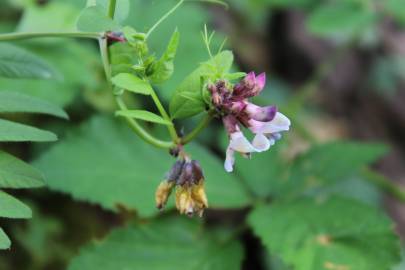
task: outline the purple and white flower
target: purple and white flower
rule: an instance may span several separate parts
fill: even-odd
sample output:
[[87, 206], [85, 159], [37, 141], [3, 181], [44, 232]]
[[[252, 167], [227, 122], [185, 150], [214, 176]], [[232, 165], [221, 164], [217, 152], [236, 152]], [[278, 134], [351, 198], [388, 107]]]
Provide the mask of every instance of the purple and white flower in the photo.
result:
[[[254, 72], [249, 72], [246, 77], [237, 84], [231, 90], [227, 88], [227, 83], [221, 80], [214, 84], [207, 86], [211, 94], [212, 102], [216, 109], [221, 115], [230, 140], [226, 153], [226, 157], [224, 167], [227, 172], [232, 172], [235, 161], [234, 153], [238, 152], [244, 156], [249, 158], [252, 153], [266, 151], [281, 138], [281, 132], [288, 131], [291, 124], [290, 120], [284, 115], [278, 111], [275, 106], [269, 106], [261, 107], [249, 102], [248, 98], [259, 95], [264, 88], [266, 79], [265, 73], [256, 76]], [[246, 138], [240, 128], [239, 124], [243, 125], [256, 135], [255, 136], [252, 143]]]

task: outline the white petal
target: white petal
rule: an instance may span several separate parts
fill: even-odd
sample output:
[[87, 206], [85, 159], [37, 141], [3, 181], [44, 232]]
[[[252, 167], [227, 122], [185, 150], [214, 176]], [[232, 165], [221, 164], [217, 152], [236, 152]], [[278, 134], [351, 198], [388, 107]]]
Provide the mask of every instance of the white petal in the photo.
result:
[[283, 131], [288, 131], [291, 124], [290, 120], [284, 115], [282, 113], [278, 112], [277, 112], [273, 120], [268, 122], [265, 122], [260, 125], [261, 122], [250, 120], [251, 126], [251, 128], [252, 132], [257, 133], [261, 133], [268, 134], [277, 133]]
[[246, 153], [255, 152], [257, 151], [251, 144], [244, 136], [242, 132], [236, 132], [231, 134], [231, 138], [230, 142], [229, 147], [238, 152], [242, 153]]
[[232, 172], [233, 170], [233, 166], [235, 161], [234, 152], [229, 146], [226, 152], [226, 158], [224, 163], [224, 167], [227, 172]]
[[268, 138], [264, 135], [260, 133], [256, 135], [253, 140], [252, 145], [256, 148], [258, 152], [267, 151], [270, 147], [271, 146]]

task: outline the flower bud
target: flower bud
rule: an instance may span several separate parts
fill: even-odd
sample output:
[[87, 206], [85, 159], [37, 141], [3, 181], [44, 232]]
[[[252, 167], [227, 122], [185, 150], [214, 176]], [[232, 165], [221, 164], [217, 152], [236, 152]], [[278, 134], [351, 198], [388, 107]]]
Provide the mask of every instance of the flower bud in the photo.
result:
[[187, 187], [178, 187], [176, 190], [176, 206], [180, 213], [183, 214], [192, 215], [194, 212], [194, 204], [191, 195], [190, 189]]
[[171, 192], [173, 187], [174, 187], [174, 182], [172, 181], [167, 181], [165, 180], [160, 183], [156, 191], [155, 195], [156, 207], [159, 209], [163, 209], [166, 204]]
[[192, 188], [191, 193], [192, 200], [193, 199], [201, 210], [208, 208], [208, 202], [205, 191], [204, 187], [204, 183], [202, 180], [198, 185], [194, 185]]

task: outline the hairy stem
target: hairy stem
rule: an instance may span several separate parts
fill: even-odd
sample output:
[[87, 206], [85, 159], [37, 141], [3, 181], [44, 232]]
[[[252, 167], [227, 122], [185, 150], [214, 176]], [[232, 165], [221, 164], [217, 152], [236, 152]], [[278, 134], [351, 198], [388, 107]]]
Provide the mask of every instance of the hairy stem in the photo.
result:
[[73, 38], [82, 38], [99, 39], [102, 35], [102, 33], [94, 32], [35, 32], [31, 33], [18, 33], [0, 34], [0, 41], [4, 41], [19, 40], [37, 38], [56, 37], [60, 38], [64, 37]]
[[196, 127], [187, 135], [183, 138], [182, 137], [181, 144], [183, 144], [184, 145], [190, 142], [205, 128], [206, 128], [212, 119], [214, 115], [215, 114], [211, 111], [209, 111], [206, 115]]
[[[172, 122], [171, 118], [170, 117], [164, 108], [157, 95], [154, 90], [153, 92], [152, 90], [151, 96], [162, 117], [167, 121]], [[173, 142], [177, 143], [179, 139], [175, 128], [174, 125], [167, 125], [168, 130]]]

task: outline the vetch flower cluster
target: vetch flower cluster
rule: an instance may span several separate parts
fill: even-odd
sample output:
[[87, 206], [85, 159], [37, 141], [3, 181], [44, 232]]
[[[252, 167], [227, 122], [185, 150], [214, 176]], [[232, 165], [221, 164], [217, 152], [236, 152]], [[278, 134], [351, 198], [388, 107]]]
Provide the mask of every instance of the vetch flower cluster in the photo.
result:
[[159, 210], [164, 208], [173, 189], [175, 189], [175, 195], [176, 207], [180, 213], [190, 216], [197, 214], [201, 217], [203, 214], [204, 209], [208, 207], [208, 203], [204, 187], [204, 177], [201, 166], [197, 160], [191, 160], [188, 156], [182, 155], [175, 163], [167, 175], [165, 180], [161, 182], [156, 191], [155, 197], [156, 201], [156, 205]]
[[[238, 152], [245, 157], [250, 157], [253, 152], [262, 152], [268, 150], [275, 142], [281, 138], [281, 132], [289, 130], [290, 125], [290, 121], [286, 116], [279, 112], [275, 106], [271, 106], [261, 107], [249, 102], [249, 98], [259, 95], [264, 88], [266, 79], [265, 73], [256, 76], [254, 72], [250, 72], [246, 77], [237, 84], [232, 87], [227, 81], [220, 80], [214, 84], [211, 84], [207, 87], [211, 94], [211, 100], [213, 105], [222, 118], [223, 123], [230, 139], [228, 147], [226, 151], [226, 159], [224, 165], [226, 172], [232, 172], [235, 161], [234, 153]], [[246, 138], [240, 128], [241, 124], [255, 134], [253, 141], [251, 142]]]

